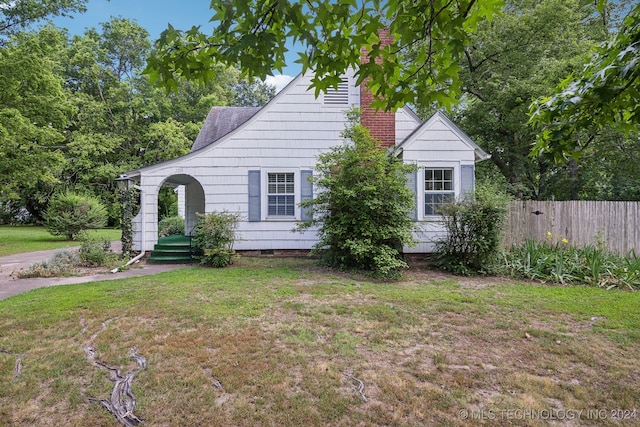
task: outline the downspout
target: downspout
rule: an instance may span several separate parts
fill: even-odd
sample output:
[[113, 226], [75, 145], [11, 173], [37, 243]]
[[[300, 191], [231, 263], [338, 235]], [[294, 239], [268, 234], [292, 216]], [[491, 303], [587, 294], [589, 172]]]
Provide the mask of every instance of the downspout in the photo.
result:
[[141, 252], [122, 266], [114, 269], [109, 272], [116, 274], [121, 268], [125, 268], [134, 263], [140, 259], [144, 256], [146, 252], [145, 247], [145, 223], [146, 225], [145, 216], [145, 210], [144, 195], [141, 188], [138, 185], [133, 187], [140, 190], [141, 200], [140, 212], [141, 222]]

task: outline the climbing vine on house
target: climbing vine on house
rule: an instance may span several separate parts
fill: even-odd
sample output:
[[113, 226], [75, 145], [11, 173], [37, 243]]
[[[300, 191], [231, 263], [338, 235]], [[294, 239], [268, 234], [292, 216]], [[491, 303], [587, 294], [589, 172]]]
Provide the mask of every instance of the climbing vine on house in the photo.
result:
[[118, 199], [121, 209], [121, 225], [122, 235], [121, 239], [122, 245], [122, 255], [126, 257], [130, 256], [132, 251], [133, 235], [133, 223], [134, 211], [138, 203], [138, 191], [130, 188], [128, 189], [118, 189]]

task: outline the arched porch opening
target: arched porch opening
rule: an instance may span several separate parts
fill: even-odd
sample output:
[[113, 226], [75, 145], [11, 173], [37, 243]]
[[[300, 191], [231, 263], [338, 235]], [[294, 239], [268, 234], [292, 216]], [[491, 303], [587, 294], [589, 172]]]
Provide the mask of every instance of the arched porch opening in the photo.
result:
[[204, 190], [198, 179], [186, 174], [177, 174], [167, 177], [160, 185], [157, 192], [159, 196], [161, 187], [168, 187], [173, 188], [177, 195], [178, 210], [178, 214], [184, 218], [185, 222], [185, 226], [184, 235], [192, 235], [198, 219], [197, 213], [205, 213], [205, 207], [206, 203]]

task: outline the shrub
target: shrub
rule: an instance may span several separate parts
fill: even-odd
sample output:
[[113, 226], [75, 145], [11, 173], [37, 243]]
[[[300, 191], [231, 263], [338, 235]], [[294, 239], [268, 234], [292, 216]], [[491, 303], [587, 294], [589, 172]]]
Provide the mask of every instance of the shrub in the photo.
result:
[[160, 221], [158, 225], [158, 229], [159, 237], [163, 237], [171, 235], [184, 235], [185, 231], [185, 223], [184, 219], [178, 216], [173, 216], [164, 218]]
[[66, 250], [56, 251], [49, 260], [44, 261], [32, 264], [28, 269], [19, 271], [17, 274], [19, 278], [51, 277], [70, 276], [76, 274], [78, 267], [94, 267], [111, 266], [117, 263], [119, 259], [118, 255], [113, 253], [110, 248], [110, 242], [106, 239], [89, 238], [80, 233], [82, 240], [82, 244], [77, 252]]
[[34, 278], [39, 277], [46, 278], [51, 277], [70, 276], [75, 273], [75, 268], [79, 262], [78, 253], [66, 250], [62, 250], [60, 251], [56, 251], [49, 260], [31, 264], [27, 270], [22, 270], [17, 273], [18, 278]]
[[94, 267], [105, 266], [109, 266], [115, 263], [119, 257], [111, 251], [111, 244], [109, 240], [104, 238], [96, 238], [82, 237], [82, 243], [78, 251], [80, 262], [83, 266]]
[[506, 194], [491, 186], [487, 185], [477, 187], [474, 198], [469, 197], [462, 201], [445, 205], [441, 209], [444, 225], [447, 233], [445, 237], [436, 243], [436, 253], [434, 259], [434, 264], [437, 268], [457, 274], [466, 274], [489, 273], [495, 269], [501, 253], [502, 227], [506, 219], [509, 198]]
[[64, 193], [59, 193], [53, 196], [44, 215], [45, 223], [48, 230], [52, 235], [64, 235], [70, 240], [75, 240], [81, 231], [89, 229], [100, 228], [106, 226], [107, 214], [106, 209], [97, 198], [82, 195], [72, 192], [66, 192]]
[[202, 264], [220, 268], [231, 264], [235, 251], [232, 249], [236, 239], [236, 232], [239, 219], [239, 215], [223, 211], [203, 215], [197, 214], [201, 217], [195, 228], [195, 236], [193, 239], [194, 248], [201, 254], [197, 256]]
[[408, 173], [414, 170], [414, 166], [405, 164], [379, 147], [377, 141], [370, 136], [367, 129], [355, 122], [344, 131], [345, 143], [320, 156], [316, 166], [319, 176], [313, 177], [313, 181], [320, 189], [316, 197], [300, 204], [312, 210], [312, 220], [299, 224], [298, 229], [303, 230], [313, 226], [319, 226], [319, 241], [312, 252], [320, 255], [323, 263], [336, 268], [363, 271], [381, 278], [393, 278], [398, 276], [403, 268], [408, 266], [402, 258], [403, 245], [412, 246], [415, 242], [412, 232], [417, 228], [409, 215], [414, 206], [414, 194], [406, 184]]

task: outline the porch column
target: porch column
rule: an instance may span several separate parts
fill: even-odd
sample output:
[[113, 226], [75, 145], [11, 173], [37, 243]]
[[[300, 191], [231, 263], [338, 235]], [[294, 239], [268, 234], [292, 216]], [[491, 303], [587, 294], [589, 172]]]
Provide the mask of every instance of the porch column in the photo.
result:
[[142, 176], [140, 181], [141, 193], [140, 197], [142, 222], [141, 236], [143, 243], [143, 251], [149, 251], [153, 250], [154, 246], [157, 242], [158, 236], [158, 231], [157, 227], [158, 219], [157, 215], [158, 205], [158, 191], [160, 187], [157, 178], [151, 177], [146, 177]]

